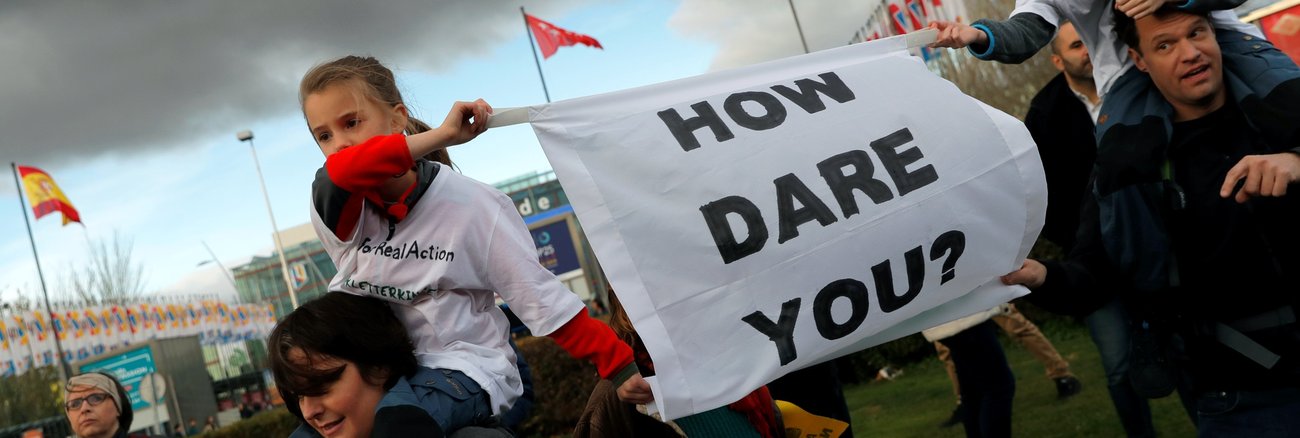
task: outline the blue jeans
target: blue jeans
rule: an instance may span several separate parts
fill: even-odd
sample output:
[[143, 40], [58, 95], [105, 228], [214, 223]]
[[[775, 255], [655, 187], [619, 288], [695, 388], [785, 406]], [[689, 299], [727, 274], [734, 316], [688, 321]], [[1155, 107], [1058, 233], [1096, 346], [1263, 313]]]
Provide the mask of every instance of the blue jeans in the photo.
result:
[[1110, 397], [1128, 437], [1154, 437], [1155, 433], [1150, 409], [1147, 399], [1135, 393], [1128, 379], [1130, 336], [1130, 318], [1121, 299], [1116, 299], [1086, 317], [1085, 321], [1100, 355], [1107, 382], [1107, 387]]
[[1198, 424], [1198, 437], [1244, 437], [1259, 438], [1300, 436], [1300, 387], [1260, 391], [1243, 391], [1211, 392], [1202, 394], [1197, 398]]
[[963, 424], [967, 438], [1009, 437], [1011, 433], [1012, 402], [1015, 390], [1015, 381], [996, 334], [996, 327], [990, 320], [939, 341], [949, 348], [960, 385], [964, 417]]
[[[1152, 437], [1156, 436], [1152, 421], [1151, 411], [1147, 399], [1134, 390], [1129, 375], [1129, 368], [1131, 341], [1131, 333], [1133, 321], [1122, 299], [1117, 298], [1086, 317], [1085, 321], [1100, 355], [1107, 379], [1107, 389], [1127, 436], [1132, 437]], [[1195, 426], [1197, 419], [1195, 407], [1196, 402], [1191, 394], [1191, 384], [1189, 376], [1180, 374], [1177, 389], [1180, 400], [1189, 419]]]

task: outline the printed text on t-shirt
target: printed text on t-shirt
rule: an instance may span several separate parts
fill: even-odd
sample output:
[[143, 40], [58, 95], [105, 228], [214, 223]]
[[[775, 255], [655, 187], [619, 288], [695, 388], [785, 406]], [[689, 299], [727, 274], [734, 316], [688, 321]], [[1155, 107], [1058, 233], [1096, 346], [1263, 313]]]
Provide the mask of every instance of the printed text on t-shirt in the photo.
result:
[[357, 281], [349, 277], [343, 282], [346, 287], [395, 301], [413, 301], [421, 296], [431, 294], [438, 291], [436, 288], [425, 288], [419, 291], [413, 291], [394, 286], [384, 285], [362, 281]]
[[361, 254], [373, 254], [398, 260], [407, 259], [420, 259], [434, 261], [443, 261], [452, 262], [454, 258], [454, 251], [445, 250], [438, 246], [432, 245], [422, 248], [417, 241], [398, 244], [390, 244], [387, 240], [373, 245], [368, 244], [372, 239], [368, 237], [356, 248]]

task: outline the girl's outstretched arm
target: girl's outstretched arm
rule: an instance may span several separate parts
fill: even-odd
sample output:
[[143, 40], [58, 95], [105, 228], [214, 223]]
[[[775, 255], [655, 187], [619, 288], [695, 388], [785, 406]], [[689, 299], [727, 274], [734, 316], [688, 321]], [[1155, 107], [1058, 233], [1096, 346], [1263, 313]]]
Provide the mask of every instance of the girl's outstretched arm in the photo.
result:
[[406, 137], [412, 158], [422, 157], [434, 151], [467, 142], [475, 138], [487, 129], [487, 122], [492, 112], [492, 108], [482, 98], [471, 102], [456, 101], [441, 125], [428, 131]]

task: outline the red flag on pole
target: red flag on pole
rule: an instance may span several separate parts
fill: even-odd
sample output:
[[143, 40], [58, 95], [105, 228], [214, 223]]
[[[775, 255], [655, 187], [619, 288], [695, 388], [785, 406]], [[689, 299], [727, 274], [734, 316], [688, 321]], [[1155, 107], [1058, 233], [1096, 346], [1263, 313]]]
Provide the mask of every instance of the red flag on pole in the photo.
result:
[[21, 166], [16, 166], [20, 174], [30, 204], [36, 219], [40, 219], [44, 215], [58, 211], [62, 213], [63, 219], [63, 225], [73, 222], [81, 223], [78, 212], [47, 173], [35, 167]]
[[545, 60], [555, 54], [558, 48], [562, 46], [572, 46], [578, 44], [604, 49], [597, 40], [590, 36], [573, 32], [559, 27], [531, 15], [524, 14]]

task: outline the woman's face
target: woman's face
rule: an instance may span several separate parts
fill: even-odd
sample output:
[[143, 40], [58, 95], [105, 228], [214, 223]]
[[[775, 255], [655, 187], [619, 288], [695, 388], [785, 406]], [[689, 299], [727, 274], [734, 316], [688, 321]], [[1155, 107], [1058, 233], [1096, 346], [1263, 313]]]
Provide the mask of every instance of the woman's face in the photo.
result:
[[[119, 426], [117, 408], [113, 400], [106, 392], [94, 387], [77, 385], [73, 387], [67, 395], [67, 413], [70, 424], [77, 435], [83, 437], [107, 437], [115, 434]], [[76, 404], [76, 408], [68, 407], [72, 404]]]
[[[328, 438], [341, 437], [367, 437], [371, 435], [376, 409], [385, 392], [381, 382], [372, 382], [363, 376], [354, 362], [326, 356], [317, 356], [313, 365], [316, 370], [328, 370], [343, 366], [344, 368], [338, 380], [329, 385], [324, 394], [317, 396], [300, 396], [298, 400], [299, 407], [305, 421], [321, 435]], [[306, 356], [301, 349], [290, 350], [288, 358], [295, 362], [306, 360]]]
[[328, 156], [343, 149], [363, 142], [376, 136], [393, 134], [402, 132], [406, 122], [406, 108], [402, 105], [388, 107], [374, 99], [366, 97], [362, 90], [364, 86], [358, 79], [334, 83], [319, 91], [310, 94], [304, 99], [303, 108], [304, 114], [313, 137], [324, 154]]

